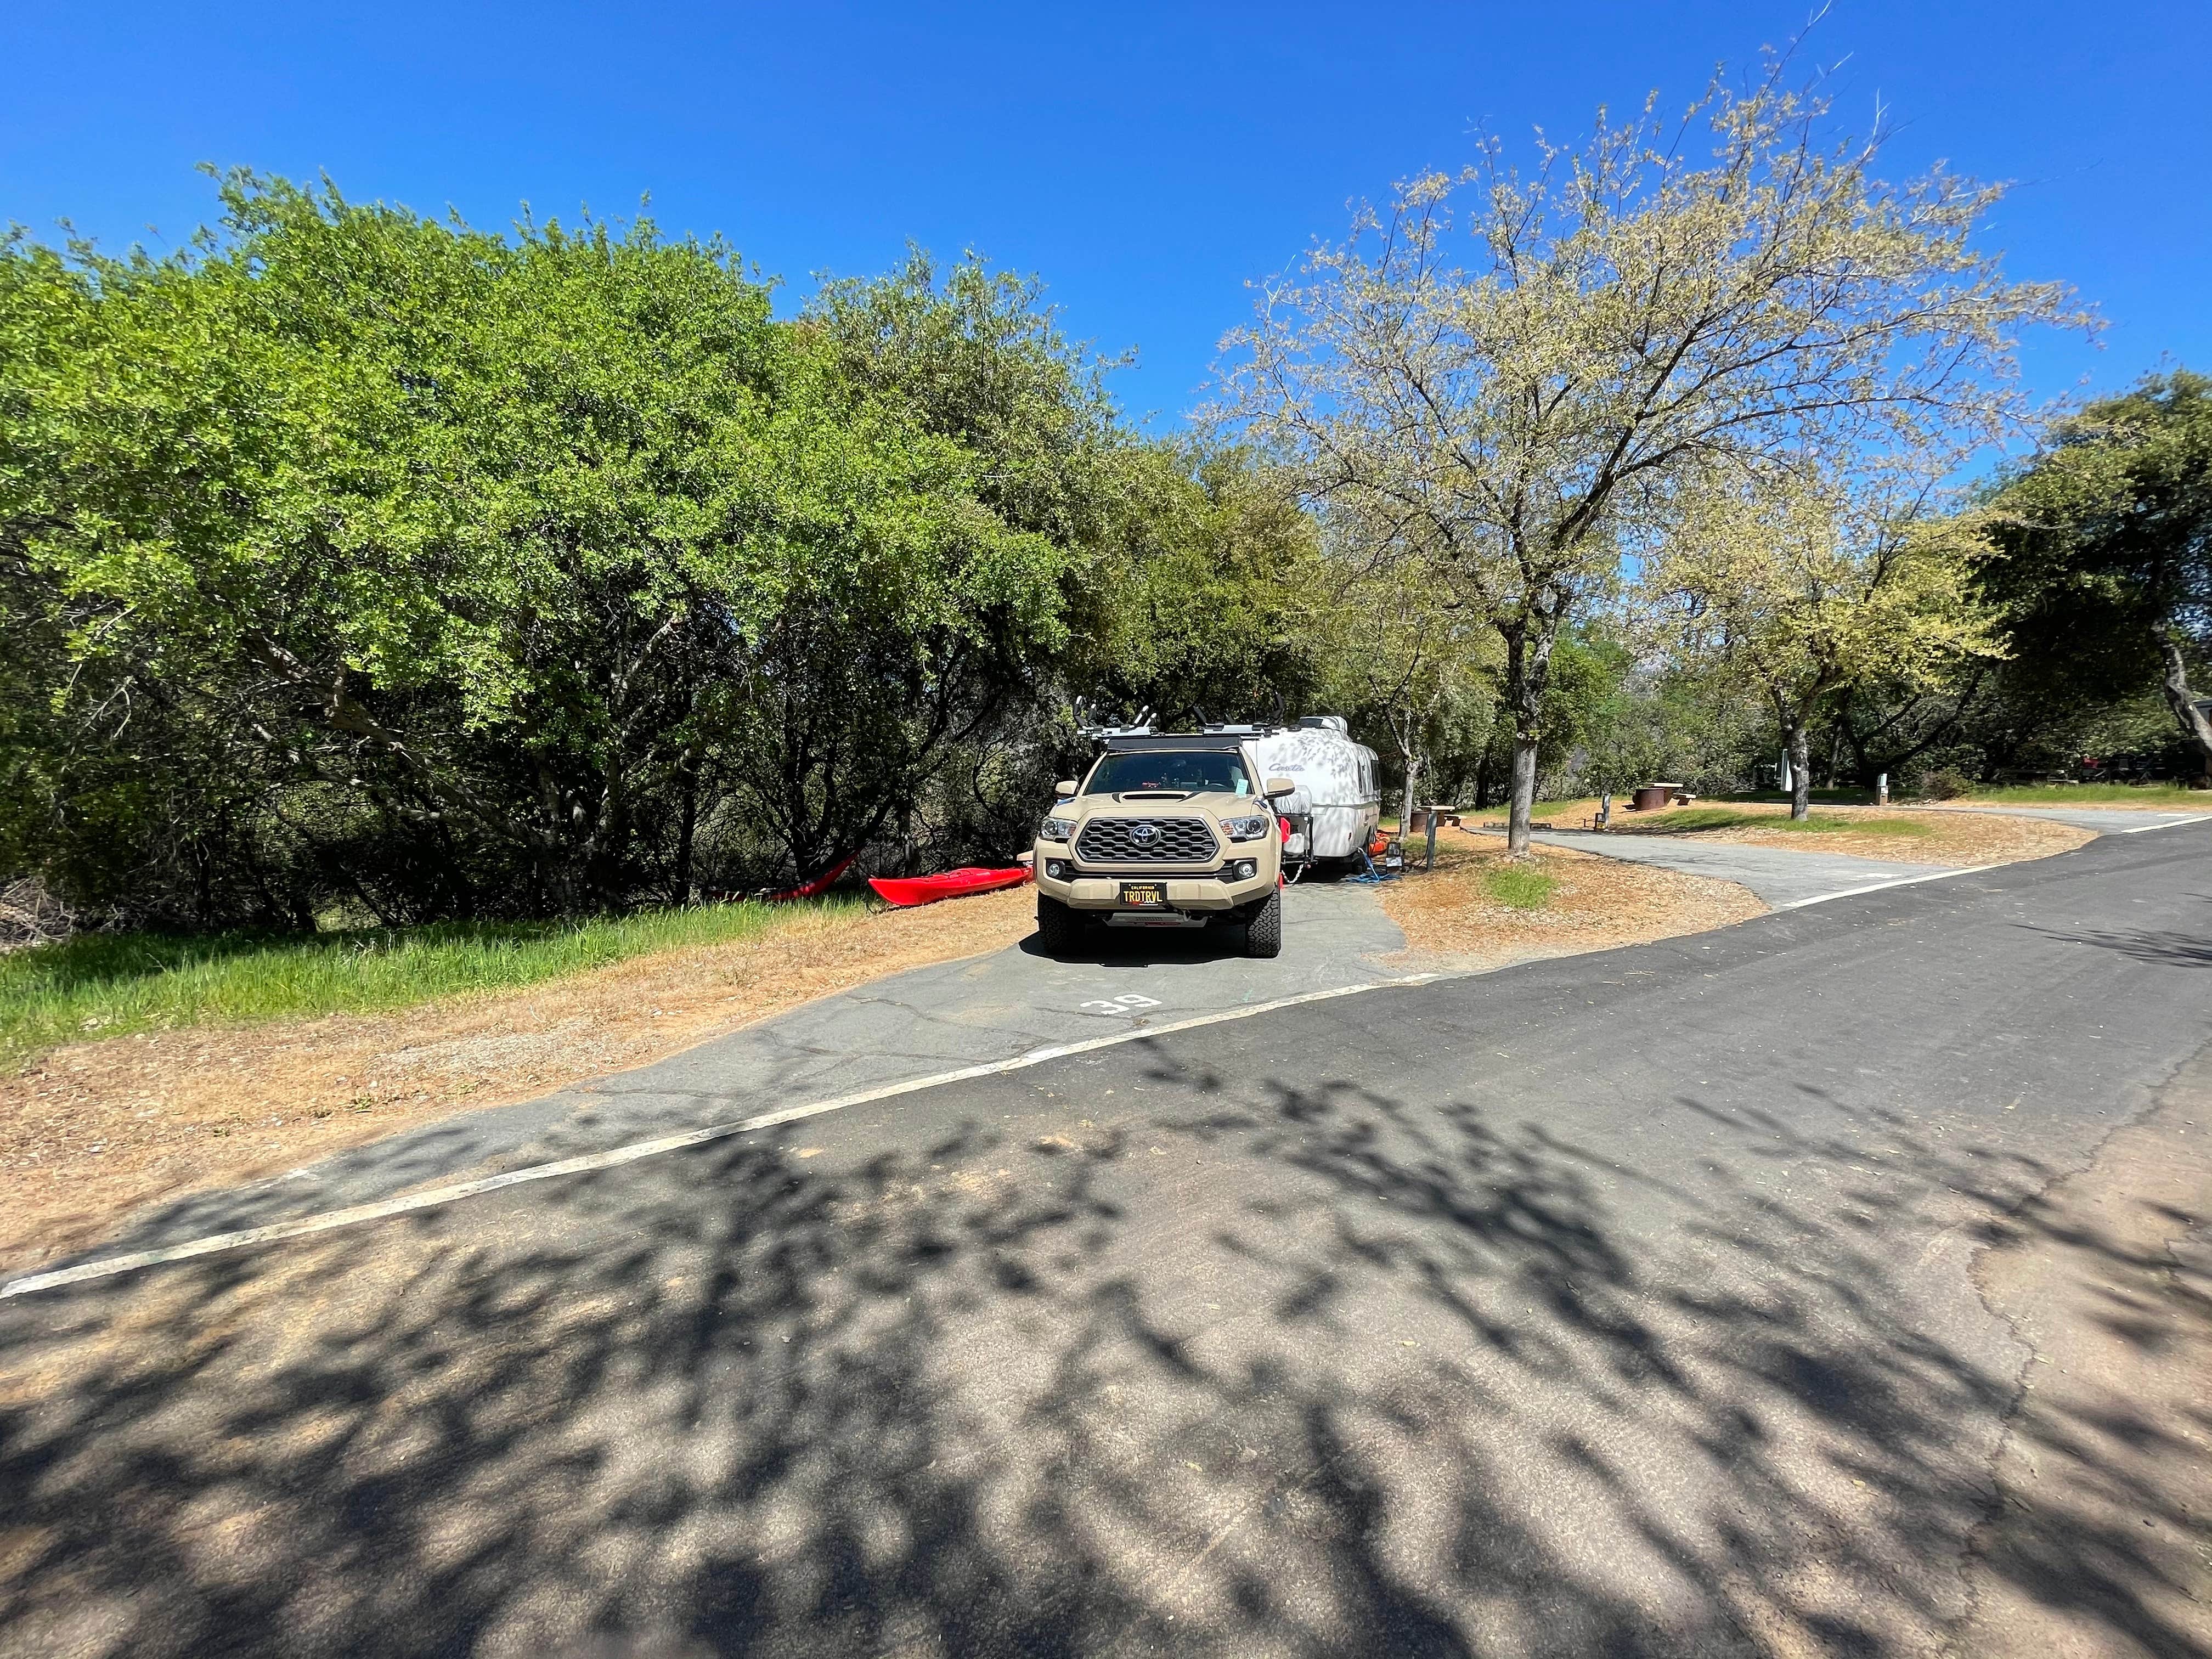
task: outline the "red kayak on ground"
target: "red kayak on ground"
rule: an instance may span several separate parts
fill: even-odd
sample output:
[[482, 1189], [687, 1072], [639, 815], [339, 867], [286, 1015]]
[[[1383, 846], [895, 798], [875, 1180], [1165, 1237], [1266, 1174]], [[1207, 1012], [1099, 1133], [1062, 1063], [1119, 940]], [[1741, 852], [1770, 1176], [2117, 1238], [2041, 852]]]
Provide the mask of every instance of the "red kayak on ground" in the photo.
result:
[[786, 901], [817, 896], [830, 889], [860, 856], [856, 853], [849, 855], [819, 877], [798, 887], [770, 895], [773, 901]]
[[998, 869], [970, 867], [915, 878], [870, 878], [868, 885], [886, 902], [896, 907], [916, 906], [943, 899], [1015, 886], [1030, 879], [1031, 872], [1024, 866]]

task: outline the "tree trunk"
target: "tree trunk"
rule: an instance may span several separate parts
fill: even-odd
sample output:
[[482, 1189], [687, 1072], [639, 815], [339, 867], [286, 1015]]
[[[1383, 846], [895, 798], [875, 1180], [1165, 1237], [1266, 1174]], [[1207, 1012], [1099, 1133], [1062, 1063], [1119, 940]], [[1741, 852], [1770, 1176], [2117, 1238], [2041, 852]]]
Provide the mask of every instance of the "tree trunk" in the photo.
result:
[[1409, 750], [1401, 751], [1404, 763], [1404, 792], [1399, 831], [1401, 836], [1411, 832], [1418, 801], [1417, 788], [1421, 763], [1418, 753]]
[[675, 902], [683, 907], [697, 902], [693, 882], [700, 775], [696, 754], [687, 752], [680, 774], [678, 835], [672, 886]]
[[2198, 778], [2212, 776], [2212, 722], [2197, 705], [2196, 696], [2188, 683], [2186, 667], [2179, 643], [2171, 629], [2161, 625], [2156, 634], [2164, 663], [2162, 691], [2188, 745], [2193, 752]]
[[1792, 820], [1802, 821], [1808, 817], [1810, 786], [1808, 760], [1809, 736], [1808, 725], [1802, 717], [1792, 721], [1786, 726], [1785, 738], [1792, 772], [1790, 817]]
[[1522, 858], [1528, 855], [1530, 821], [1537, 779], [1538, 750], [1542, 734], [1542, 704], [1553, 637], [1547, 629], [1530, 639], [1526, 623], [1506, 634], [1507, 657], [1504, 702], [1513, 722], [1514, 736], [1508, 829], [1508, 857]]
[[1534, 737], [1523, 738], [1516, 734], [1512, 760], [1508, 843], [1508, 857], [1527, 857], [1528, 854], [1533, 799], [1537, 781], [1538, 740]]

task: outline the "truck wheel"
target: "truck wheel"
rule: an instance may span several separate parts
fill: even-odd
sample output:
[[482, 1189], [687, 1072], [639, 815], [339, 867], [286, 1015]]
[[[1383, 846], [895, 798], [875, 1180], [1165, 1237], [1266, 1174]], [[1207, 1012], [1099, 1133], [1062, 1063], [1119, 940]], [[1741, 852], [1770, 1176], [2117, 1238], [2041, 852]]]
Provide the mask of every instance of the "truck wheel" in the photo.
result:
[[1245, 929], [1245, 954], [1249, 957], [1272, 958], [1279, 956], [1282, 945], [1282, 904], [1280, 890], [1272, 892], [1249, 913]]
[[1073, 951], [1079, 946], [1084, 929], [1083, 916], [1062, 902], [1040, 893], [1036, 902], [1037, 936], [1045, 953], [1055, 957]]

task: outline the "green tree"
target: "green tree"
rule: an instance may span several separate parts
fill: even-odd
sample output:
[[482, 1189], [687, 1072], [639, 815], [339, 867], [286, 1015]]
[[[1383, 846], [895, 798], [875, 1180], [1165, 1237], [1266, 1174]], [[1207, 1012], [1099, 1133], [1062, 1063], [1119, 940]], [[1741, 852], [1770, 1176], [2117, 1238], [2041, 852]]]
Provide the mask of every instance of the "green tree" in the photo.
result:
[[2103, 710], [2154, 685], [2196, 775], [2212, 775], [2212, 736], [2191, 672], [2201, 675], [2212, 637], [2212, 379], [2181, 370], [2148, 379], [2126, 396], [2099, 401], [2055, 428], [2034, 459], [1999, 491], [1977, 522], [1992, 552], [1981, 577], [1986, 592], [2004, 610], [2006, 636], [2021, 672], [2021, 696], [2051, 706]]
[[[15, 243], [0, 265], [0, 533], [11, 624], [55, 651], [39, 774], [54, 796], [31, 817], [65, 827], [99, 810], [99, 761], [169, 726], [155, 777], [214, 789], [194, 840], [235, 873], [270, 846], [286, 849], [295, 890], [337, 890], [394, 918], [491, 908], [586, 908], [691, 890], [695, 836], [715, 828], [740, 864], [769, 848], [807, 875], [866, 843], [920, 784], [935, 757], [1060, 648], [1067, 550], [1048, 530], [1011, 522], [986, 494], [994, 464], [905, 386], [871, 382], [830, 330], [773, 321], [766, 292], [720, 244], [663, 240], [650, 226], [526, 227], [512, 240], [241, 174], [223, 182], [224, 224], [177, 258], [114, 258]], [[148, 817], [120, 859], [143, 879], [161, 827]]]
[[1420, 786], [1429, 757], [1461, 747], [1474, 729], [1486, 734], [1494, 707], [1499, 643], [1486, 622], [1465, 611], [1437, 571], [1419, 560], [1364, 554], [1354, 542], [1335, 587], [1317, 608], [1312, 626], [1322, 646], [1324, 691], [1364, 732], [1382, 736], [1384, 753], [1394, 757], [1401, 791], [1401, 824], [1409, 824], [1421, 801]]
[[1152, 708], [1165, 719], [1261, 720], [1293, 711], [1317, 691], [1326, 645], [1315, 624], [1316, 601], [1328, 587], [1316, 527], [1277, 478], [1243, 453], [1153, 443], [1129, 446], [1114, 454], [1097, 544], [1078, 568], [1073, 605], [1074, 633], [1065, 674], [1073, 690], [1108, 708]]
[[1765, 697], [1772, 709], [1792, 765], [1792, 817], [1808, 816], [1811, 765], [1809, 734], [1815, 720], [1846, 689], [1879, 680], [1926, 687], [1942, 684], [1965, 662], [2001, 654], [1990, 613], [1976, 603], [1971, 590], [1969, 539], [1956, 525], [1923, 516], [1929, 486], [1917, 469], [1873, 465], [1847, 474], [1811, 465], [1745, 485], [1727, 478], [1699, 494], [1674, 540], [1650, 563], [1646, 579], [1651, 592], [1677, 598], [1686, 606], [1686, 640], [1692, 652], [1722, 660]]

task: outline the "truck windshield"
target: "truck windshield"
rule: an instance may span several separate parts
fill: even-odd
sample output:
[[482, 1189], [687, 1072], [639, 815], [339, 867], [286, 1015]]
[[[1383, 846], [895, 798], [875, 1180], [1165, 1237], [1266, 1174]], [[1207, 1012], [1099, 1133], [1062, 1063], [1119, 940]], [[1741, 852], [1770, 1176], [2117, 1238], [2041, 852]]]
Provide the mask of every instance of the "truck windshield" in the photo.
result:
[[1100, 760], [1085, 782], [1085, 794], [1113, 794], [1154, 791], [1226, 793], [1246, 796], [1253, 793], [1252, 782], [1237, 753], [1224, 750], [1146, 750], [1109, 754]]

